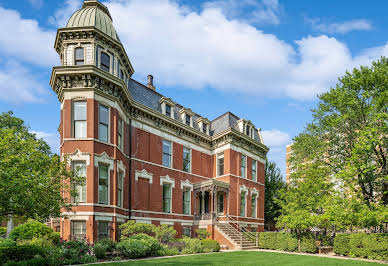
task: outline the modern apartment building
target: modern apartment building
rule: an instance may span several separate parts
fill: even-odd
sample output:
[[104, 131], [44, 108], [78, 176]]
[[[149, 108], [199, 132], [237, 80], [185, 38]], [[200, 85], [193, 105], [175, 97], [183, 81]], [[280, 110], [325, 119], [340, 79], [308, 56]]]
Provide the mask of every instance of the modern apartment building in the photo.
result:
[[193, 235], [195, 228], [205, 228], [211, 233], [211, 237], [220, 241], [221, 245], [233, 247], [233, 240], [216, 224], [233, 222], [253, 231], [263, 231], [264, 215], [264, 164], [268, 148], [264, 145], [260, 130], [249, 121], [228, 112], [211, 121], [190, 109], [159, 93], [153, 83], [153, 77], [148, 75], [148, 83], [144, 85], [132, 79], [134, 68], [114, 28], [109, 10], [97, 0], [85, 0], [82, 8], [71, 16], [65, 28], [59, 28], [54, 45], [62, 64], [53, 68], [50, 83], [60, 102], [60, 116], [61, 156], [69, 158], [69, 165], [85, 178], [85, 184], [75, 186], [80, 195], [72, 200], [75, 204], [71, 212], [63, 211], [66, 217], [53, 220], [51, 224], [59, 230], [63, 239], [84, 238], [91, 242], [107, 236], [115, 240], [120, 238], [119, 225], [129, 220], [157, 225], [164, 224], [174, 226], [179, 235]]

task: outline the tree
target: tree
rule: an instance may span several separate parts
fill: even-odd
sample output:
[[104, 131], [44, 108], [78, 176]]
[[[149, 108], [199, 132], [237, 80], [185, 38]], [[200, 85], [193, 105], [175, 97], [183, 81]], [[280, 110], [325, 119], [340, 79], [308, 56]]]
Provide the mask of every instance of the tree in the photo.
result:
[[37, 139], [36, 135], [30, 132], [28, 126], [21, 119], [14, 117], [12, 112], [0, 114], [0, 215], [1, 219], [15, 216], [19, 217], [36, 219], [41, 221], [51, 217], [60, 217], [62, 208], [69, 209], [71, 206], [69, 198], [62, 197], [65, 195], [75, 196], [77, 191], [71, 190], [71, 184], [83, 182], [71, 172], [67, 170], [67, 163], [65, 159], [62, 163], [59, 156], [51, 153], [50, 148], [42, 139]]
[[[290, 189], [284, 192], [282, 206], [282, 215], [279, 219], [279, 225], [289, 228], [297, 227], [293, 222], [298, 223], [297, 218], [292, 215], [307, 209], [306, 217], [310, 220], [310, 224], [322, 228], [350, 229], [354, 227], [369, 228], [380, 225], [387, 218], [388, 188], [388, 83], [388, 59], [383, 57], [378, 62], [373, 62], [371, 67], [361, 67], [345, 74], [339, 81], [335, 88], [318, 96], [319, 102], [317, 107], [312, 110], [313, 121], [307, 125], [305, 130], [294, 139], [291, 158], [292, 172], [290, 177], [292, 181]], [[315, 186], [311, 181], [316, 182]]]
[[271, 230], [275, 224], [275, 220], [280, 214], [280, 210], [281, 208], [277, 200], [280, 195], [280, 190], [285, 187], [285, 183], [282, 176], [279, 168], [277, 167], [275, 162], [271, 162], [266, 159], [265, 170], [265, 206], [264, 210], [265, 226], [267, 230]]

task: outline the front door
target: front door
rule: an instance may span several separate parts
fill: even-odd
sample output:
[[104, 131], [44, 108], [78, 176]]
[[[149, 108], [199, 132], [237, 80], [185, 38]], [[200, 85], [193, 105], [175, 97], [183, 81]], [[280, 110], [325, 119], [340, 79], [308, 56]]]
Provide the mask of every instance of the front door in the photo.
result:
[[[202, 200], [202, 195], [200, 192], [199, 199], [199, 207], [200, 205], [199, 212], [200, 214], [205, 213], [205, 214], [209, 213], [209, 201], [210, 197], [209, 192], [205, 192], [204, 200]], [[204, 209], [204, 213], [203, 211]]]

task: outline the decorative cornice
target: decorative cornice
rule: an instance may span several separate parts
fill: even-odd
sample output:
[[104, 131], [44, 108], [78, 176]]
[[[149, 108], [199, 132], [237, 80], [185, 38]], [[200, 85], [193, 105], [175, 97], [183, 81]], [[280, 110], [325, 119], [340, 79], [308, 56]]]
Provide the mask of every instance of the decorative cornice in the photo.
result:
[[171, 184], [171, 187], [174, 188], [175, 188], [175, 181], [172, 177], [171, 179], [168, 175], [164, 176], [161, 176], [160, 179], [160, 184], [161, 186], [165, 183]]
[[141, 178], [148, 179], [150, 184], [154, 183], [153, 182], [153, 174], [151, 173], [149, 173], [144, 169], [140, 171], [139, 170], [135, 170], [135, 179], [137, 182], [139, 178]]
[[189, 108], [187, 108], [183, 107], [179, 112], [181, 114], [185, 113], [191, 116], [194, 116], [195, 113]]
[[204, 123], [208, 125], [210, 125], [210, 122], [207, 118], [201, 117], [197, 119], [197, 123], [203, 122]]
[[181, 188], [182, 190], [186, 187], [190, 188], [190, 191], [194, 190], [193, 189], [193, 185], [187, 178], [185, 181], [181, 181]]
[[86, 166], [87, 165], [90, 165], [90, 154], [88, 153], [83, 153], [78, 149], [77, 149], [72, 153], [68, 154], [64, 154], [63, 156], [69, 158], [68, 164], [69, 164], [73, 161], [85, 161]]
[[164, 102], [173, 107], [176, 105], [174, 101], [170, 98], [164, 97], [164, 96], [158, 101], [161, 103], [163, 103]]

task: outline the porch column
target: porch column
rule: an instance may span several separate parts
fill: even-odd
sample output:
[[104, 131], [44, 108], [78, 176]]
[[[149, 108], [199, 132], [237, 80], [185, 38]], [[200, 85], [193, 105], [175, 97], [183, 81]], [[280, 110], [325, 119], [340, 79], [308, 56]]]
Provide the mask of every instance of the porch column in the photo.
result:
[[197, 193], [195, 190], [194, 195], [194, 215], [197, 215]]
[[217, 196], [217, 190], [215, 190], [214, 195], [214, 199], [215, 213], [217, 217], [218, 212], [217, 199], [218, 201]]
[[204, 214], [205, 212], [205, 199], [204, 201], [205, 195], [205, 191], [201, 191], [202, 196], [202, 200], [201, 204], [202, 206], [202, 210], [201, 214]]
[[229, 215], [229, 189], [227, 193], [227, 198], [226, 202], [227, 206], [227, 215]]
[[209, 194], [210, 194], [211, 198], [210, 202], [209, 202], [211, 206], [210, 207], [210, 213], [213, 214], [214, 210], [214, 194], [212, 189]]

